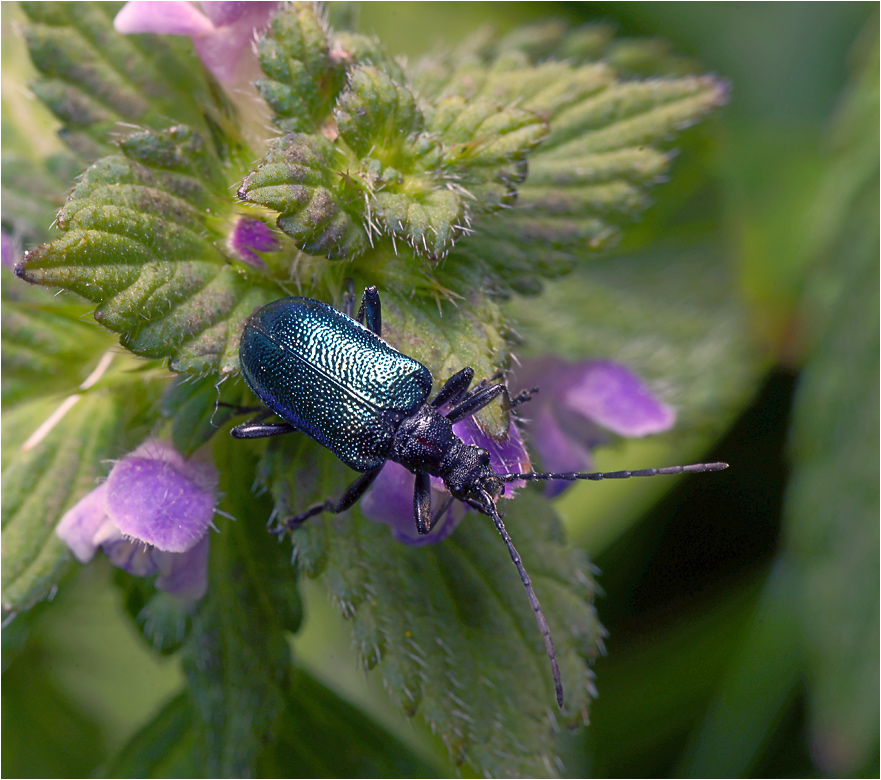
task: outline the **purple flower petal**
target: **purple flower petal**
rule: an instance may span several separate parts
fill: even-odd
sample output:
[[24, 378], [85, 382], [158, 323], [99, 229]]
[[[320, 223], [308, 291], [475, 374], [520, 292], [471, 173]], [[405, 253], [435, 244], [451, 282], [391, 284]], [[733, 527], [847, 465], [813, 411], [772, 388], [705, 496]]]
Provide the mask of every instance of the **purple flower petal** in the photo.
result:
[[161, 442], [155, 441], [147, 443], [115, 465], [107, 481], [107, 511], [123, 534], [155, 546], [160, 550], [170, 552], [186, 552], [206, 533], [213, 517], [214, 509], [213, 485], [207, 484], [207, 475], [200, 466], [187, 461], [173, 448]]
[[239, 24], [244, 24], [251, 28], [263, 27], [278, 6], [278, 2], [227, 1], [220, 0], [200, 3], [202, 12], [209, 18], [215, 28], [224, 27]]
[[[541, 407], [531, 426], [538, 432], [533, 441], [544, 469], [551, 472], [564, 473], [593, 469], [593, 460], [589, 450], [565, 432], [550, 409]], [[544, 493], [549, 497], [554, 497], [564, 492], [571, 483], [558, 480], [551, 480], [546, 483]]]
[[[644, 382], [626, 367], [610, 361], [586, 361], [582, 363], [570, 363], [554, 356], [525, 362], [517, 371], [517, 383], [526, 387], [538, 384], [539, 391], [528, 404], [522, 407], [531, 444], [539, 454], [544, 470], [563, 473], [593, 469], [592, 449], [606, 442], [610, 433], [630, 437], [639, 437], [668, 430], [675, 421], [675, 411], [655, 397]], [[554, 497], [573, 483], [548, 481], [545, 493]]]
[[88, 562], [100, 545], [114, 565], [136, 576], [160, 575], [156, 582], [157, 587], [185, 599], [200, 599], [207, 587], [207, 559], [210, 542], [207, 530], [212, 520], [217, 476], [213, 464], [185, 458], [171, 446], [157, 440], [149, 440], [116, 463], [107, 481], [85, 496], [64, 515], [55, 531], [81, 562]]
[[[159, 570], [157, 556], [162, 554], [155, 548], [142, 542], [124, 538], [118, 533], [116, 538], [108, 539], [102, 543], [102, 548], [113, 565], [126, 571], [134, 576], [145, 577], [157, 574]], [[174, 555], [172, 552], [165, 555]]]
[[207, 533], [197, 544], [183, 554], [157, 552], [157, 561], [160, 573], [155, 582], [156, 588], [171, 593], [181, 598], [195, 601], [203, 597], [207, 589], [208, 558], [210, 547], [210, 537]]
[[119, 33], [157, 33], [187, 35], [191, 37], [202, 62], [222, 84], [234, 84], [242, 55], [249, 51], [255, 33], [265, 27], [279, 3], [274, 2], [218, 2], [202, 3], [202, 12], [188, 2], [152, 2], [148, 0], [134, 0], [125, 5], [113, 23]]
[[267, 26], [278, 5], [277, 2], [214, 2], [202, 4], [202, 9], [214, 21], [215, 29], [211, 34], [193, 37], [195, 49], [204, 64], [220, 82], [229, 85], [235, 85], [241, 62], [244, 71], [248, 69], [246, 60], [253, 60], [252, 64], [256, 69], [256, 58], [252, 53], [252, 45], [255, 39], [255, 34]]
[[280, 248], [280, 242], [274, 231], [262, 221], [241, 215], [236, 221], [227, 239], [226, 245], [229, 252], [238, 260], [257, 267], [265, 267], [265, 263], [255, 252], [275, 252]]
[[215, 28], [210, 19], [190, 3], [176, 0], [132, 0], [121, 9], [115, 18], [114, 25], [117, 32], [124, 34], [156, 33], [195, 36], [213, 32]]
[[675, 413], [672, 408], [655, 398], [639, 377], [623, 366], [610, 362], [594, 362], [584, 364], [580, 377], [569, 386], [562, 395], [562, 402], [567, 408], [580, 414], [618, 435], [630, 437], [639, 437], [671, 429], [675, 421]]
[[[389, 525], [395, 538], [402, 543], [414, 546], [437, 543], [451, 534], [458, 524], [458, 519], [454, 519], [448, 510], [427, 535], [420, 535], [417, 530], [415, 520], [414, 500], [415, 476], [402, 466], [388, 461], [360, 503], [362, 514], [369, 519]], [[448, 494], [437, 490], [432, 490], [432, 506], [437, 508]]]
[[100, 542], [96, 540], [107, 533], [102, 527], [108, 523], [113, 526], [107, 515], [105, 506], [107, 486], [103, 483], [86, 495], [64, 514], [56, 529], [56, 533], [80, 561], [85, 563], [91, 560]]

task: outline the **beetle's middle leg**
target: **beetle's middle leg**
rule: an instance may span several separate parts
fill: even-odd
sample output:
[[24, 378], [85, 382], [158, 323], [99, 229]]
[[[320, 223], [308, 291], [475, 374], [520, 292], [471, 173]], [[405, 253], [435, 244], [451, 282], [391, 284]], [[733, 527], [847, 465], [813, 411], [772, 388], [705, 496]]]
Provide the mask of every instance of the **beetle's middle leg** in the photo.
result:
[[276, 528], [272, 529], [272, 533], [279, 534], [287, 530], [295, 529], [308, 519], [326, 511], [336, 514], [343, 512], [352, 507], [363, 495], [372, 484], [382, 469], [382, 464], [380, 466], [364, 473], [360, 476], [348, 487], [339, 501], [334, 501], [330, 499], [312, 506], [302, 513], [285, 518]]
[[265, 419], [275, 412], [265, 407], [253, 407], [242, 410], [258, 412], [253, 418], [232, 428], [230, 432], [233, 437], [239, 439], [253, 439], [295, 432], [298, 428], [286, 422], [264, 423]]

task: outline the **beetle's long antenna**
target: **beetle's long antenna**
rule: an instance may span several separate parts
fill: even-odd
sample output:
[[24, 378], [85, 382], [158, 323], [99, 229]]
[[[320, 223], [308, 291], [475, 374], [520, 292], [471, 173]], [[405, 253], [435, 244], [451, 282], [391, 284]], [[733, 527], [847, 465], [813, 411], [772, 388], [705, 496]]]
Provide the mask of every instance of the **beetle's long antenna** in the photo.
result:
[[564, 480], [568, 481], [583, 480], [623, 479], [634, 477], [648, 477], [660, 475], [672, 475], [686, 473], [695, 473], [719, 471], [729, 468], [727, 463], [717, 462], [713, 463], [705, 463], [628, 471], [602, 472], [585, 473], [581, 472], [563, 473], [542, 473], [534, 472], [501, 474], [496, 477], [503, 482], [546, 480]]
[[512, 560], [517, 568], [523, 584], [526, 589], [530, 604], [535, 614], [540, 630], [545, 642], [546, 651], [550, 661], [553, 675], [558, 706], [563, 708], [563, 691], [560, 673], [556, 658], [556, 653], [547, 622], [519, 554], [515, 548], [510, 537], [489, 493], [483, 490], [479, 490], [484, 510], [493, 520], [507, 547]]

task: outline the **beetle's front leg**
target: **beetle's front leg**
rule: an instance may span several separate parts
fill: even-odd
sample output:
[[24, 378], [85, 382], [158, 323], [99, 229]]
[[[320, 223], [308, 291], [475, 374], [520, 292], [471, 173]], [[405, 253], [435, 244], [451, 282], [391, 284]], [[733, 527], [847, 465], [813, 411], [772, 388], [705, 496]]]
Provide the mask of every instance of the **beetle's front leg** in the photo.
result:
[[370, 286], [365, 288], [357, 317], [357, 321], [365, 326], [372, 332], [378, 336], [382, 336], [381, 305], [379, 295], [376, 286]]
[[417, 530], [421, 536], [430, 532], [432, 525], [433, 519], [431, 515], [431, 500], [430, 475], [426, 472], [417, 472], [415, 477], [414, 498], [414, 514]]
[[431, 406], [436, 409], [449, 402], [457, 403], [462, 397], [467, 395], [468, 388], [473, 380], [474, 373], [472, 367], [465, 367], [448, 379], [435, 397], [431, 402]]
[[314, 505], [302, 513], [286, 518], [275, 528], [271, 532], [275, 534], [280, 534], [287, 530], [292, 530], [298, 527], [308, 519], [325, 511], [337, 514], [347, 510], [358, 501], [372, 484], [382, 469], [383, 464], [378, 467], [361, 475], [347, 488], [341, 499], [337, 502], [330, 499], [324, 502]]

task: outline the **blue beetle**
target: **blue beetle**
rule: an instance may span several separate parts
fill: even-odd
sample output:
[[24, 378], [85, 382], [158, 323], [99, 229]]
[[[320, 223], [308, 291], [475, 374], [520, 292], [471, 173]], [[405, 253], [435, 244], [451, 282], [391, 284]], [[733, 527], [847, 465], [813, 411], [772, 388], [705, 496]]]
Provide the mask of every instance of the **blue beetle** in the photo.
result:
[[[728, 464], [716, 463], [603, 473], [494, 473], [488, 450], [464, 443], [452, 430], [453, 424], [471, 416], [501, 395], [511, 409], [528, 400], [535, 389], [510, 397], [504, 384], [484, 380], [470, 389], [475, 372], [467, 366], [448, 379], [434, 398], [429, 400], [433, 379], [427, 367], [396, 350], [381, 338], [381, 303], [376, 287], [366, 288], [357, 317], [353, 318], [354, 299], [350, 292], [345, 298], [345, 313], [314, 299], [295, 297], [278, 300], [257, 311], [246, 323], [240, 345], [241, 370], [249, 387], [264, 405], [254, 418], [231, 429], [235, 438], [248, 439], [300, 431], [332, 451], [342, 462], [362, 474], [348, 488], [339, 501], [327, 500], [283, 521], [277, 532], [293, 528], [321, 512], [340, 513], [350, 508], [365, 493], [387, 461], [397, 462], [415, 474], [414, 513], [418, 533], [426, 534], [455, 498], [492, 518], [519, 573], [542, 634], [551, 665], [558, 706], [563, 707], [563, 690], [553, 642], [533, 586], [494, 503], [507, 483], [523, 480], [594, 480], [721, 470]], [[433, 515], [430, 500], [430, 476], [440, 477], [451, 494]], [[265, 422], [274, 413], [282, 422]]]

